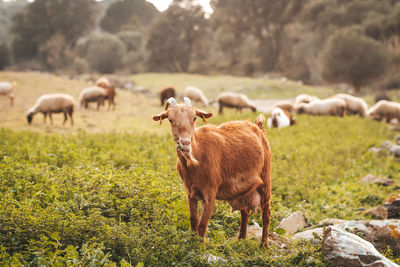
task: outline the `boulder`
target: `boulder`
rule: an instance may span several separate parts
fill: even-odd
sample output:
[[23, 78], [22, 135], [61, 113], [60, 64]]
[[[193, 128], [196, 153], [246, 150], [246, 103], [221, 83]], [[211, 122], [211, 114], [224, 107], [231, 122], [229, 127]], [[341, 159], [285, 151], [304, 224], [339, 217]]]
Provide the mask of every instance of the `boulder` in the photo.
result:
[[358, 236], [347, 232], [335, 226], [329, 226], [325, 232], [322, 244], [322, 251], [324, 259], [334, 266], [386, 266], [390, 267], [399, 266], [383, 256], [376, 250], [372, 244], [359, 237]]
[[315, 226], [317, 227], [321, 227], [335, 225], [341, 223], [346, 222], [346, 220], [333, 218], [327, 218], [329, 219], [325, 219], [320, 222], [319, 223], [319, 224]]
[[386, 208], [382, 206], [378, 206], [380, 207], [377, 207], [370, 209], [366, 211], [366, 214], [370, 215], [374, 218], [379, 219], [383, 219], [383, 220], [388, 218], [388, 212]]
[[335, 225], [336, 228], [359, 235], [360, 236], [367, 241], [372, 243], [373, 246], [378, 250], [384, 252], [387, 248], [388, 245], [395, 255], [400, 255], [400, 220], [371, 220], [369, 221], [349, 221]]
[[[287, 238], [279, 236], [279, 235], [273, 232], [269, 232], [268, 237], [268, 244], [270, 245], [274, 245], [280, 248], [287, 248], [288, 240]], [[256, 225], [249, 225], [247, 231], [247, 235], [249, 238], [253, 237], [261, 240], [262, 234], [262, 226], [261, 228], [258, 224]]]
[[392, 218], [400, 218], [400, 195], [396, 195], [398, 196], [394, 196], [388, 199], [383, 202], [383, 207], [386, 208], [388, 213], [387, 218], [391, 219]]
[[307, 241], [311, 240], [318, 241], [313, 243], [318, 243], [321, 239], [323, 236], [323, 227], [319, 227], [317, 228], [316, 228], [308, 230], [294, 234], [291, 238], [293, 240], [303, 240]]
[[389, 151], [392, 154], [397, 157], [400, 157], [400, 145], [394, 144], [392, 142], [388, 141], [384, 141], [381, 145], [381, 149]]
[[303, 228], [308, 225], [307, 224], [305, 219], [302, 213], [298, 211], [299, 212], [296, 212], [283, 219], [280, 224], [279, 227], [283, 228], [288, 234], [292, 234], [296, 232], [301, 228]]
[[372, 147], [368, 150], [370, 153], [377, 154], [382, 151], [381, 150], [381, 149], [376, 147]]
[[361, 181], [364, 183], [372, 183], [385, 186], [389, 186], [394, 184], [394, 181], [385, 177], [378, 177], [371, 174], [369, 174], [361, 178]]

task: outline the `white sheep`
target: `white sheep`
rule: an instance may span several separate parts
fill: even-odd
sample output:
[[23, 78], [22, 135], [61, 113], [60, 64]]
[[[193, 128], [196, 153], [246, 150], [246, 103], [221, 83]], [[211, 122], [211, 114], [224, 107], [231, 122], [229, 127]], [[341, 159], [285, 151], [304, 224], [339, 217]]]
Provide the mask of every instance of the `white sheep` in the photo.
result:
[[314, 101], [310, 103], [304, 103], [300, 104], [297, 108], [297, 113], [299, 114], [306, 113], [304, 114], [315, 115], [324, 115], [341, 116], [341, 117], [345, 115], [346, 108], [346, 104], [344, 100], [337, 98], [330, 98], [326, 99]]
[[321, 100], [318, 97], [309, 95], [307, 94], [301, 94], [296, 97], [294, 104], [295, 110], [300, 104], [305, 103], [310, 103], [314, 101]]
[[93, 87], [86, 88], [82, 90], [79, 98], [80, 106], [83, 107], [88, 108], [90, 102], [97, 102], [97, 110], [99, 110], [100, 106], [104, 104], [104, 101], [107, 95], [107, 94], [106, 90], [101, 87], [97, 86], [93, 86]]
[[271, 116], [267, 121], [268, 128], [270, 128], [275, 127], [279, 129], [282, 128], [295, 124], [295, 118], [287, 111], [278, 107], [275, 107], [271, 112]]
[[219, 113], [220, 115], [223, 111], [223, 107], [235, 108], [240, 111], [244, 108], [249, 108], [254, 112], [256, 112], [256, 107], [254, 103], [245, 95], [240, 93], [228, 92], [223, 92], [218, 96], [217, 101], [219, 104]]
[[46, 94], [39, 97], [36, 103], [33, 107], [28, 110], [27, 115], [28, 124], [32, 124], [33, 116], [37, 113], [41, 112], [44, 116], [44, 124], [46, 121], [47, 114], [49, 114], [50, 119], [52, 126], [53, 124], [52, 113], [64, 113], [64, 118], [63, 126], [67, 120], [67, 113], [70, 117], [71, 121], [71, 125], [73, 125], [73, 114], [75, 101], [74, 101], [73, 97], [67, 94]]
[[184, 91], [184, 96], [189, 98], [192, 102], [200, 102], [205, 106], [207, 106], [209, 103], [208, 99], [207, 99], [203, 93], [199, 88], [191, 86], [187, 86]]
[[400, 103], [385, 100], [381, 100], [367, 111], [368, 117], [378, 120], [381, 120], [385, 118], [387, 123], [388, 123], [394, 118], [396, 118], [400, 123]]
[[357, 97], [347, 94], [337, 94], [333, 97], [338, 98], [339, 98], [345, 101], [347, 114], [357, 114], [362, 117], [366, 117], [368, 109], [368, 104], [361, 98]]
[[16, 84], [15, 82], [9, 83], [11, 82], [0, 82], [0, 95], [7, 96], [10, 100], [10, 105], [13, 106], [14, 98], [14, 91]]

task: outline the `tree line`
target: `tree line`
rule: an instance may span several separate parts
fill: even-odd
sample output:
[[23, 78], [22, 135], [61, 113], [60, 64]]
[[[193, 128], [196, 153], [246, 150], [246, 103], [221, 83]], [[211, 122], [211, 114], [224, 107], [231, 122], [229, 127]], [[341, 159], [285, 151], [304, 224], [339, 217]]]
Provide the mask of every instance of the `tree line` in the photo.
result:
[[400, 76], [398, 72], [400, 64], [400, 0], [248, 0], [210, 0], [214, 13], [206, 14], [193, 0], [174, 0], [166, 11], [160, 13], [153, 5], [143, 0], [107, 0], [100, 2], [92, 0], [36, 0], [31, 3], [26, 3], [22, 9], [11, 17], [10, 28], [11, 39], [0, 46], [0, 69], [11, 64], [17, 68], [35, 68], [50, 71], [74, 71], [79, 73], [93, 71], [102, 73], [155, 71], [162, 72], [227, 73], [241, 75], [256, 75], [268, 73], [277, 73], [309, 83], [344, 82], [351, 84], [357, 91], [379, 78], [378, 86], [389, 88], [400, 88]]

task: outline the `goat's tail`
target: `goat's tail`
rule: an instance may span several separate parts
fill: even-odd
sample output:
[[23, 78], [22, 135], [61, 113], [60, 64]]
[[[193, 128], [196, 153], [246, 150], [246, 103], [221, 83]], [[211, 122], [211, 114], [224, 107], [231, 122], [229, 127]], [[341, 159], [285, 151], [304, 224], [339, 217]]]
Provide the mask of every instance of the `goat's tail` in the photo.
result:
[[263, 115], [262, 113], [258, 115], [255, 121], [255, 124], [262, 130], [263, 130], [263, 126], [265, 122], [265, 118], [264, 113]]

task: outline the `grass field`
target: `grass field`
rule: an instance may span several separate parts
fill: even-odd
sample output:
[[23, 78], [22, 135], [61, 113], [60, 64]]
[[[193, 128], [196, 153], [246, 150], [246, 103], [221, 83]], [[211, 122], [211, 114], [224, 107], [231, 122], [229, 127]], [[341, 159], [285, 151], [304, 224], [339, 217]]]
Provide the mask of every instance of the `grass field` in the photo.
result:
[[[210, 254], [225, 258], [228, 266], [325, 266], [319, 246], [306, 243], [290, 243], [287, 250], [272, 246], [269, 250], [258, 249], [258, 239], [236, 240], [240, 214], [236, 212], [231, 214], [228, 204], [221, 202], [217, 204], [209, 225], [208, 241], [204, 244], [189, 231], [189, 218], [183, 186], [175, 170], [176, 156], [168, 122], [161, 125], [151, 121], [151, 117], [161, 111], [158, 100], [119, 92], [116, 111], [76, 111], [76, 126], [61, 127], [62, 115], [57, 116], [54, 127], [43, 125], [40, 115], [34, 118], [34, 126], [26, 126], [25, 113], [40, 94], [59, 91], [71, 93], [75, 98], [86, 84], [54, 76], [35, 73], [0, 73], [0, 80], [16, 80], [18, 84], [15, 106], [11, 109], [6, 106], [6, 99], [1, 98], [0, 121], [0, 213], [0, 265], [23, 265], [111, 266], [117, 263], [122, 265], [199, 266], [208, 265], [206, 258]], [[303, 211], [310, 226], [325, 218], [366, 219], [363, 210], [379, 205], [384, 199], [397, 193], [396, 186], [400, 180], [400, 162], [392, 156], [382, 157], [368, 153], [370, 147], [394, 138], [396, 132], [390, 131], [385, 124], [356, 117], [335, 118], [298, 116], [296, 126], [280, 130], [267, 130], [273, 153], [272, 184], [273, 188], [271, 230], [286, 236], [277, 226], [282, 218], [296, 211]], [[227, 77], [210, 77], [191, 75], [142, 74], [134, 76], [136, 83], [156, 89], [163, 84], [176, 84], [180, 90], [186, 83], [204, 87], [208, 94], [224, 85], [248, 88], [262, 84], [263, 80]], [[382, 187], [360, 183], [360, 177], [369, 173], [391, 177], [395, 182], [394, 186]], [[255, 119], [257, 114], [228, 112], [223, 116], [215, 116], [208, 121], [215, 124], [234, 119]], [[294, 97], [303, 87], [298, 88], [265, 90], [266, 95], [279, 98]], [[306, 92], [318, 92], [321, 97], [330, 94], [331, 89], [304, 87]], [[259, 215], [252, 215], [251, 224], [261, 223]]]

